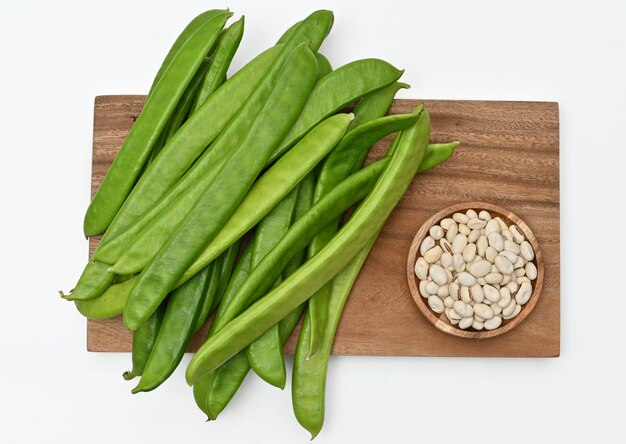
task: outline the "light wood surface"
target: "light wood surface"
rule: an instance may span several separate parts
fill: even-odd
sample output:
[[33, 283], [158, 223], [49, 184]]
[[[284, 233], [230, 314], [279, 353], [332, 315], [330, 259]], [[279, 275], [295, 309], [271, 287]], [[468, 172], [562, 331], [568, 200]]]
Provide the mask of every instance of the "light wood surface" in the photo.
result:
[[[545, 102], [456, 101], [424, 100], [432, 120], [431, 142], [459, 140], [461, 144], [454, 156], [442, 165], [417, 176], [388, 221], [365, 264], [349, 298], [337, 333], [332, 353], [344, 355], [557, 357], [560, 350], [560, 250], [559, 201], [559, 127], [558, 104]], [[506, 334], [478, 341], [471, 341], [444, 333], [433, 326], [419, 311], [410, 294], [406, 275], [407, 257], [411, 243], [421, 225], [431, 216], [445, 207], [465, 201], [482, 201], [499, 205], [519, 215], [533, 231], [543, 251], [545, 272], [542, 294], [533, 311], [518, 327]], [[98, 96], [95, 101], [92, 186], [92, 193], [96, 190], [143, 104], [145, 96]], [[103, 321], [88, 321], [87, 346], [90, 351], [130, 351], [132, 335], [124, 329], [120, 318]], [[395, 100], [390, 113], [407, 112], [421, 101], [415, 100]], [[368, 160], [380, 158], [389, 144], [389, 138], [374, 146]], [[286, 345], [285, 351], [293, 354], [296, 330]], [[201, 342], [201, 337], [195, 337], [188, 348], [195, 351]], [[95, 239], [90, 242], [91, 252], [97, 243]]]
[[[538, 242], [529, 227], [519, 216], [500, 206], [484, 202], [463, 202], [443, 209], [431, 216], [419, 229], [410, 247], [407, 259], [407, 280], [411, 294], [418, 308], [431, 323], [443, 332], [463, 338], [474, 339], [480, 339], [491, 338], [508, 332], [520, 324], [529, 315], [536, 305], [542, 290], [544, 275], [544, 268], [543, 255]], [[523, 305], [518, 315], [511, 319], [503, 320], [501, 326], [492, 330], [476, 330], [471, 328], [464, 330], [452, 324], [444, 313], [436, 314], [428, 305], [425, 298], [420, 295], [419, 288], [420, 281], [417, 277], [414, 270], [416, 261], [420, 257], [419, 250], [422, 242], [428, 234], [431, 227], [458, 212], [465, 213], [469, 208], [479, 212], [483, 210], [488, 211], [492, 217], [500, 217], [508, 226], [515, 225], [521, 229], [525, 238], [531, 245], [534, 251], [534, 257], [532, 261], [537, 269], [537, 277], [531, 284], [533, 290], [531, 297], [527, 303]]]

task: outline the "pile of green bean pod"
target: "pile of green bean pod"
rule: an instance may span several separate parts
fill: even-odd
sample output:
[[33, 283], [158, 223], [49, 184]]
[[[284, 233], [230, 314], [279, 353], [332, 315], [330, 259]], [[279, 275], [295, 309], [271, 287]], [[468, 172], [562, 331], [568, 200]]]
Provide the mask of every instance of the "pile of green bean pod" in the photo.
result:
[[[186, 377], [197, 405], [210, 421], [216, 419], [234, 396], [251, 370], [263, 380], [284, 390], [289, 374], [282, 348], [302, 320], [293, 367], [292, 402], [296, 420], [315, 438], [324, 421], [327, 366], [339, 320], [353, 284], [388, 217], [417, 173], [434, 167], [452, 156], [459, 142], [429, 144], [430, 118], [423, 105], [405, 114], [387, 114], [397, 92], [410, 86], [398, 81], [404, 72], [381, 59], [358, 59], [335, 69], [319, 50], [333, 26], [333, 12], [318, 10], [291, 26], [271, 46], [236, 71], [230, 66], [244, 39], [244, 17], [227, 26], [230, 10], [209, 10], [195, 17], [176, 39], [157, 72], [142, 110], [85, 214], [85, 236], [104, 234], [72, 291], [63, 295], [88, 319], [109, 319], [120, 315], [133, 336], [131, 366], [122, 379], [138, 381], [131, 393], [150, 392], [166, 382], [178, 367], [194, 334], [203, 344], [187, 366]], [[366, 162], [370, 148], [385, 137], [394, 137], [386, 157]]]

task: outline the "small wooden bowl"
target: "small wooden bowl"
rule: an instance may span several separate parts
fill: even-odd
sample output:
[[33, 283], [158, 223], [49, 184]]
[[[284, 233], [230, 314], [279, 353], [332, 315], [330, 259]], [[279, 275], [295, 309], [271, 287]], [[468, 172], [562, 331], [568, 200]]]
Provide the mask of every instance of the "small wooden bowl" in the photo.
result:
[[[424, 316], [436, 327], [446, 333], [464, 338], [480, 339], [494, 337], [510, 331], [522, 322], [534, 308], [541, 293], [544, 276], [544, 265], [542, 253], [538, 243], [532, 232], [525, 222], [515, 214], [499, 206], [483, 202], [465, 202], [450, 206], [436, 213], [423, 224], [414, 238], [409, 251], [407, 263], [407, 278], [411, 294], [417, 306]], [[465, 213], [469, 208], [478, 211], [485, 210], [495, 217], [500, 216], [508, 225], [515, 224], [522, 230], [526, 239], [534, 249], [535, 257], [533, 261], [537, 269], [537, 278], [532, 282], [533, 292], [530, 299], [523, 307], [517, 316], [508, 320], [503, 320], [501, 326], [493, 330], [484, 330], [478, 331], [471, 328], [463, 330], [450, 323], [445, 313], [437, 314], [428, 305], [426, 299], [419, 294], [419, 281], [414, 270], [415, 263], [420, 256], [419, 249], [423, 240], [428, 234], [431, 227], [445, 218], [450, 217], [457, 212]]]

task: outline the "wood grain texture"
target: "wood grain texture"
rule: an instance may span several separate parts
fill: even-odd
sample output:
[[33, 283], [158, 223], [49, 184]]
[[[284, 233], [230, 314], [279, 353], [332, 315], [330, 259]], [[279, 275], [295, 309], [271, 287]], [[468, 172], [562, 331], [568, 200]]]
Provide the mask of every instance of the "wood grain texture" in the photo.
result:
[[[560, 354], [560, 236], [559, 213], [559, 120], [557, 103], [537, 102], [454, 101], [424, 100], [432, 121], [431, 142], [458, 140], [462, 143], [453, 157], [440, 166], [417, 176], [389, 219], [357, 279], [341, 320], [333, 348], [333, 354], [350, 355], [541, 357], [554, 357]], [[499, 205], [519, 215], [529, 226], [537, 238], [543, 252], [545, 271], [542, 295], [535, 308], [525, 321], [512, 331], [493, 338], [473, 341], [449, 335], [435, 328], [419, 311], [410, 294], [406, 277], [406, 260], [412, 240], [422, 224], [435, 213], [445, 207], [464, 201], [482, 201]], [[96, 190], [143, 104], [144, 96], [98, 96], [95, 101], [92, 194]], [[87, 344], [90, 351], [131, 351], [131, 334], [124, 329], [120, 318], [103, 321], [88, 321]], [[413, 100], [395, 100], [390, 113], [408, 112], [421, 101]], [[380, 158], [390, 143], [389, 137], [372, 148], [368, 161]], [[297, 330], [285, 346], [286, 352], [293, 354]], [[196, 336], [190, 345], [189, 351], [196, 350], [202, 338]], [[97, 243], [95, 239], [90, 242], [90, 252]]]

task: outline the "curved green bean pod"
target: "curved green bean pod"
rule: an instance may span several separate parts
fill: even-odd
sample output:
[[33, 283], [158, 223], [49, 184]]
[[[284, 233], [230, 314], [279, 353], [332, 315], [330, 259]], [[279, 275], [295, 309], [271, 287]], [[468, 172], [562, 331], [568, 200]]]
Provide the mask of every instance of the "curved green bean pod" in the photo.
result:
[[225, 78], [229, 67], [242, 39], [244, 28], [244, 16], [226, 29], [217, 44], [217, 47], [212, 57], [210, 67], [202, 81], [202, 85], [196, 98], [193, 107], [193, 111], [197, 110], [214, 91], [217, 90]]
[[324, 407], [326, 376], [328, 365], [328, 361], [336, 331], [346, 300], [363, 264], [376, 240], [376, 235], [353, 259], [350, 263], [329, 282], [330, 288], [330, 296], [328, 302], [328, 316], [317, 352], [312, 355], [308, 353], [311, 332], [311, 323], [307, 322], [309, 314], [306, 314], [298, 340], [294, 362], [292, 389], [292, 404], [296, 418], [301, 425], [312, 434], [311, 439], [314, 439], [322, 428], [324, 417]]
[[[278, 326], [274, 326], [256, 341], [251, 344], [246, 351], [247, 358], [255, 373], [268, 383], [282, 389], [286, 381], [286, 372], [279, 335]], [[258, 224], [253, 240], [254, 244], [252, 262], [254, 268], [266, 254], [272, 250], [289, 229], [293, 219], [299, 189], [295, 188]]]
[[146, 160], [184, 92], [205, 57], [218, 37], [226, 21], [232, 15], [227, 11], [216, 11], [215, 16], [196, 29], [183, 44], [164, 71], [151, 93], [122, 147], [114, 160], [87, 211], [84, 222], [84, 231], [86, 236], [92, 236], [104, 232], [110, 224], [133, 188]]
[[405, 192], [416, 173], [428, 144], [430, 126], [429, 115], [423, 110], [415, 126], [402, 133], [400, 141], [387, 166], [373, 189], [332, 241], [326, 247], [286, 280], [208, 339], [193, 357], [187, 369], [186, 376], [187, 381], [190, 385], [202, 375], [215, 369], [260, 336], [264, 332], [283, 318], [343, 269], [383, 226], [390, 214]]
[[195, 333], [200, 330], [206, 321], [213, 307], [217, 291], [219, 276], [221, 269], [221, 260], [218, 258], [204, 270], [201, 271], [200, 274], [206, 272], [206, 281], [203, 296], [196, 320], [192, 328], [192, 333]]
[[130, 380], [137, 376], [141, 376], [144, 370], [157, 337], [167, 302], [165, 300], [150, 318], [133, 333], [132, 348], [132, 369], [123, 374], [124, 380]]
[[[317, 61], [306, 43], [294, 49], [278, 72], [275, 84], [263, 106], [261, 113], [256, 116], [248, 114], [245, 107], [239, 115], [240, 120], [254, 120], [243, 142], [224, 164], [220, 174], [198, 200], [191, 211], [143, 271], [140, 279], [129, 296], [124, 312], [124, 321], [129, 329], [134, 330], [154, 311], [184, 273], [235, 210], [268, 160], [271, 154], [300, 112], [314, 84], [317, 71]], [[219, 190], [230, 190], [226, 194]]]
[[[342, 180], [361, 167], [370, 148], [377, 141], [390, 134], [407, 128], [415, 124], [420, 115], [416, 113], [382, 117], [372, 120], [348, 132], [336, 148], [328, 157], [321, 169], [315, 191], [314, 201], [316, 201], [331, 190]], [[328, 299], [330, 295], [330, 286], [323, 287], [308, 300], [307, 320], [310, 324], [310, 336], [309, 354], [314, 354], [324, 332], [327, 313]], [[309, 247], [309, 257], [315, 256], [333, 238], [339, 228], [340, 216], [331, 223], [327, 225], [315, 236]], [[380, 107], [379, 112], [385, 113], [386, 109]], [[373, 118], [374, 115], [371, 110], [367, 110]], [[365, 108], [361, 108], [361, 112], [367, 111]]]
[[222, 265], [219, 276], [217, 292], [214, 305], [217, 306], [220, 302], [224, 294], [232, 274], [240, 244], [240, 240], [238, 240], [229, 247], [222, 255]]
[[208, 277], [208, 272], [199, 273], [193, 278], [170, 294], [161, 325], [138, 385], [132, 389], [132, 393], [151, 391], [163, 383], [173, 372], [182, 359], [186, 348], [193, 333], [194, 326], [202, 305]]
[[384, 87], [399, 79], [403, 72], [397, 69], [385, 61], [377, 59], [364, 59], [352, 62], [338, 68], [320, 79], [311, 94], [300, 116], [273, 155], [272, 159], [277, 158], [308, 132], [310, 128], [326, 117], [336, 112], [366, 94]]
[[185, 273], [179, 282], [183, 282], [212, 261], [227, 247], [242, 236], [256, 224], [309, 173], [337, 144], [343, 136], [352, 118], [351, 114], [339, 114], [330, 117], [317, 125], [291, 149], [286, 153], [255, 183], [239, 206], [221, 230]]
[[60, 293], [63, 298], [70, 301], [76, 301], [81, 300], [85, 301], [93, 299], [103, 294], [112, 283], [115, 275], [108, 272], [109, 265], [99, 261], [91, 259], [83, 271], [74, 289], [68, 294]]
[[135, 276], [121, 283], [111, 285], [99, 296], [93, 299], [87, 300], [76, 300], [75, 303], [78, 310], [82, 315], [90, 319], [94, 319], [99, 320], [111, 318], [122, 314], [125, 305], [129, 294], [139, 277]]
[[195, 33], [197, 29], [203, 25], [209, 20], [214, 18], [216, 14], [220, 12], [219, 10], [208, 10], [198, 15], [188, 24], [177, 38], [168, 52], [154, 79], [148, 94], [148, 97], [150, 95], [171, 63], [174, 57], [189, 38], [191, 36]]
[[429, 144], [428, 148], [420, 166], [418, 172], [422, 172], [439, 164], [451, 157], [455, 150], [460, 144], [459, 142], [455, 141], [455, 142], [436, 144]]

